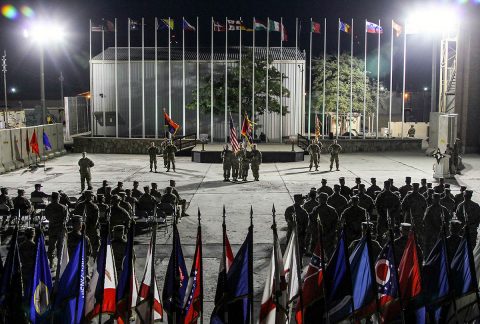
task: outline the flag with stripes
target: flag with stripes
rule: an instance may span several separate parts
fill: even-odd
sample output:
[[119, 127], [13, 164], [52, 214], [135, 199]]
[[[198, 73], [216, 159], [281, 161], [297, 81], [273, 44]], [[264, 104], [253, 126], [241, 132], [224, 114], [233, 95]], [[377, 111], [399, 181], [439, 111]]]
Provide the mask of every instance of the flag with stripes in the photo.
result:
[[230, 117], [230, 144], [232, 145], [232, 149], [235, 154], [238, 150], [239, 152], [239, 145], [237, 136], [237, 132], [234, 126], [233, 120], [231, 114]]
[[319, 139], [321, 133], [320, 130], [320, 121], [317, 114], [316, 113], [315, 120], [315, 139], [318, 140], [318, 137]]

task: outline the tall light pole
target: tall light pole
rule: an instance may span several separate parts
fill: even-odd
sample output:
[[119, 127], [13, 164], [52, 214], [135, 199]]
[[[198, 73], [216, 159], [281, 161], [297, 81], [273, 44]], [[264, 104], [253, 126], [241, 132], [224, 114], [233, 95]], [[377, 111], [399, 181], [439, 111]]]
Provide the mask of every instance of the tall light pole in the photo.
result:
[[63, 72], [61, 72], [60, 75], [59, 79], [60, 83], [61, 100], [61, 106], [64, 107], [64, 101], [63, 84], [64, 81]]
[[6, 67], [7, 67], [6, 60], [6, 52], [4, 49], [4, 54], [2, 57], [2, 66], [4, 89], [4, 101], [5, 105], [4, 110], [4, 127], [7, 128], [8, 128], [8, 119], [7, 100], [7, 94], [6, 75], [7, 70]]
[[43, 44], [39, 44], [40, 66], [40, 82], [41, 100], [42, 118], [42, 122], [43, 124], [47, 124], [47, 119], [46, 121], [47, 115], [45, 97], [45, 83], [44, 62], [44, 51]]

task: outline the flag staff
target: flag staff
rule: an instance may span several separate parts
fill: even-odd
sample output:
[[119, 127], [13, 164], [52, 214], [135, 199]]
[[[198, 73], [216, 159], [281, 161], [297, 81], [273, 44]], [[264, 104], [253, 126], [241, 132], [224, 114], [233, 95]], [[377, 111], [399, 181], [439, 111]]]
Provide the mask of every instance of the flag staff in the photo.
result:
[[238, 112], [239, 118], [239, 124], [240, 126], [241, 118], [241, 114], [242, 106], [241, 108], [242, 102], [242, 30], [243, 24], [241, 16], [240, 18], [239, 37], [239, 87], [239, 104]]
[[184, 137], [186, 134], [186, 127], [185, 108], [186, 101], [185, 99], [185, 95], [186, 91], [185, 86], [185, 19], [186, 18], [182, 17], [182, 116], [182, 132]]
[[131, 32], [131, 20], [132, 19], [128, 18], [128, 121], [129, 125], [128, 128], [129, 134], [129, 138], [131, 138], [131, 131], [132, 127], [131, 114], [132, 103], [131, 94], [131, 50], [130, 46], [131, 38], [130, 36]]
[[270, 48], [269, 44], [270, 36], [270, 19], [268, 16], [267, 21], [267, 43], [266, 48], [267, 46], [266, 65], [266, 93], [265, 91], [266, 97], [265, 103], [264, 126], [264, 132], [266, 136], [266, 141], [268, 142], [270, 137], [266, 134], [269, 134], [268, 124], [269, 114], [269, 97], [270, 99], [269, 92], [269, 56]]
[[[90, 130], [92, 135], [94, 135], [93, 127], [94, 127], [93, 106], [94, 99], [92, 95], [92, 87], [93, 89], [92, 82], [92, 31], [92, 21], [90, 18], [89, 23], [89, 83], [90, 103], [91, 110], [92, 112], [90, 118], [91, 119], [91, 123]], [[7, 118], [6, 120], [5, 119], [7, 125]]]
[[[296, 271], [297, 273], [297, 278], [295, 278], [297, 280], [298, 284], [298, 289], [299, 300], [301, 312], [301, 322], [304, 323], [304, 314], [303, 309], [304, 305], [303, 300], [302, 285], [302, 281], [301, 277], [303, 265], [302, 264], [302, 257], [300, 253], [299, 247], [298, 236], [298, 225], [297, 220], [296, 213], [294, 213], [294, 219], [295, 225], [294, 229], [295, 231], [296, 249], [295, 253], [297, 257], [296, 263], [297, 267]], [[289, 278], [291, 279], [289, 280], [294, 280], [294, 278]], [[310, 33], [310, 38], [311, 36], [311, 31]]]
[[[253, 24], [252, 45], [252, 95], [252, 120], [255, 121], [255, 69], [255, 41], [256, 21], [254, 16], [253, 18]], [[252, 136], [254, 137], [255, 130], [255, 126], [253, 123], [252, 128]], [[239, 127], [241, 124], [241, 120], [240, 118]]]
[[[279, 119], [280, 117], [280, 124], [279, 122], [280, 130], [279, 128], [280, 133], [279, 140], [281, 144], [283, 140], [283, 74], [282, 69], [283, 65], [282, 63], [279, 67], [280, 71], [280, 114]], [[284, 32], [283, 21], [283, 17], [281, 17], [280, 20], [281, 35], [280, 42], [280, 61], [283, 61], [283, 48]]]
[[[249, 296], [250, 324], [254, 324], [253, 313], [254, 315], [253, 300], [254, 296], [253, 275], [253, 248], [251, 249], [249, 249], [249, 265], [248, 263], [249, 271], [249, 277], [248, 281], [249, 287]], [[253, 234], [253, 208], [251, 205], [250, 214], [250, 229], [252, 233]], [[253, 235], [252, 236], [251, 234], [252, 243], [251, 241], [251, 246], [253, 247]]]
[[[203, 259], [202, 246], [201, 242], [202, 242], [201, 221], [201, 213], [199, 207], [198, 208], [198, 217], [197, 215], [198, 221], [199, 236], [200, 243], [199, 248], [201, 252], [200, 253], [201, 257], [200, 258], [200, 293], [202, 297], [202, 301], [200, 305], [200, 324], [203, 324], [203, 304], [204, 298], [203, 273]], [[197, 18], [197, 28], [198, 26], [198, 16]]]
[[155, 60], [154, 64], [155, 72], [154, 70], [155, 86], [155, 139], [159, 138], [158, 137], [158, 55], [157, 51], [158, 41], [157, 30], [158, 32], [158, 20], [156, 16], [155, 19], [155, 26], [154, 47], [155, 56], [154, 59]]
[[116, 135], [117, 139], [119, 135], [118, 122], [118, 52], [117, 47], [118, 49], [117, 38], [117, 19], [116, 17], [114, 21], [115, 35], [115, 115], [116, 131]]
[[402, 114], [401, 135], [401, 139], [405, 138], [404, 137], [404, 130], [405, 110], [405, 94], [406, 96], [405, 89], [406, 69], [406, 41], [407, 43], [406, 34], [407, 34], [406, 30], [407, 26], [405, 22], [404, 42], [403, 47], [403, 70], [402, 91]]
[[142, 67], [141, 71], [142, 75], [142, 137], [145, 138], [145, 57], [144, 36], [144, 19], [142, 16], [142, 22], [141, 20], [142, 26], [142, 36], [141, 34], [142, 40]]
[[340, 18], [338, 20], [338, 25], [337, 36], [338, 34], [337, 41], [337, 90], [336, 111], [336, 139], [338, 139], [338, 129], [339, 123], [338, 124], [339, 115], [339, 98], [340, 78], [340, 28], [340, 23], [341, 25]]
[[[196, 71], [196, 84], [197, 89], [196, 94], [197, 109], [196, 113], [197, 127], [197, 139], [199, 138], [200, 134], [200, 116], [199, 91], [200, 93], [199, 84], [200, 84], [199, 77], [199, 19], [197, 15], [196, 20], [196, 41], [197, 49], [196, 56], [197, 60], [196, 65], [197, 70]], [[202, 316], [202, 322], [203, 320], [203, 314]]]
[[[308, 135], [309, 141], [311, 138], [311, 104], [312, 94], [311, 96], [312, 90], [312, 35], [313, 21], [311, 17], [310, 20], [310, 25], [309, 46], [309, 84], [308, 111]], [[302, 311], [302, 315], [303, 317], [303, 313]]]
[[350, 66], [350, 106], [349, 127], [349, 137], [351, 140], [352, 134], [352, 126], [353, 106], [353, 41], [354, 25], [354, 21], [352, 17], [351, 22], [351, 45]]
[[390, 55], [390, 75], [389, 96], [389, 114], [388, 133], [388, 137], [391, 137], [391, 133], [392, 113], [392, 105], [393, 85], [393, 56], [394, 36], [394, 28], [393, 24], [394, 22], [392, 18], [391, 24], [392, 22], [391, 34]]
[[225, 94], [224, 103], [224, 111], [225, 109], [224, 116], [224, 125], [225, 143], [227, 143], [227, 125], [228, 103], [228, 30], [229, 26], [228, 23], [228, 19], [226, 16], [225, 21], [225, 70], [224, 91], [224, 96]]
[[214, 29], [214, 19], [215, 18], [211, 17], [211, 47], [210, 68], [210, 98], [211, 109], [210, 114], [210, 121], [211, 141], [213, 144], [214, 138], [213, 114], [214, 106], [213, 83], [213, 75], [214, 77], [213, 70], [213, 49]]
[[[227, 283], [226, 256], [226, 212], [225, 205], [223, 205], [222, 223], [223, 239], [222, 237], [223, 247], [223, 252], [222, 256], [223, 260], [222, 261], [220, 261], [225, 263], [225, 274], [222, 278], [223, 282], [223, 300], [226, 301], [226, 298], [228, 294], [227, 289]], [[224, 311], [224, 324], [228, 324], [228, 304], [229, 303], [225, 302]]]
[[296, 136], [298, 134], [297, 129], [298, 131], [297, 120], [298, 109], [297, 104], [297, 91], [298, 93], [297, 84], [297, 77], [298, 71], [297, 73], [298, 65], [298, 18], [295, 18], [295, 65], [294, 72], [295, 70], [294, 77], [294, 99], [292, 107], [293, 116], [293, 120], [294, 124], [292, 130]]
[[323, 53], [323, 97], [322, 102], [323, 100], [322, 107], [322, 139], [326, 138], [325, 137], [325, 111], [326, 95], [325, 97], [326, 92], [325, 88], [326, 74], [326, 40], [327, 24], [327, 20], [328, 19], [324, 18], [324, 44], [323, 48], [324, 52]]
[[172, 95], [171, 90], [172, 92], [171, 81], [171, 19], [172, 18], [168, 17], [168, 86], [169, 92], [168, 97], [169, 103], [168, 101], [169, 112], [169, 116], [172, 117]]
[[[274, 304], [277, 306], [275, 307], [276, 315], [275, 317], [277, 321], [279, 319], [280, 311], [280, 307], [278, 307], [280, 303], [279, 300], [279, 295], [282, 293], [277, 291], [277, 287], [279, 287], [281, 280], [280, 276], [279, 269], [275, 269], [274, 288], [273, 286], [274, 292]], [[273, 233], [273, 253], [275, 266], [276, 268], [278, 264], [277, 255], [277, 245], [276, 243], [278, 239], [277, 234], [276, 216], [276, 212], [274, 204], [273, 203], [272, 210], [272, 228], [271, 226]]]
[[363, 116], [363, 139], [365, 139], [366, 135], [366, 106], [367, 86], [367, 27], [366, 29], [367, 20], [365, 20], [364, 30], [365, 38], [364, 60], [364, 89]]
[[378, 139], [379, 115], [379, 105], [380, 99], [379, 101], [380, 91], [380, 62], [381, 42], [381, 36], [382, 32], [381, 21], [379, 18], [378, 25], [378, 43], [377, 64], [377, 88], [376, 109], [376, 139]]
[[[105, 53], [104, 49], [105, 41], [105, 35], [104, 37], [105, 31], [105, 22], [103, 18], [102, 20], [101, 32], [102, 40], [102, 64], [101, 62], [102, 70], [101, 74], [102, 78], [101, 87], [102, 94], [104, 92], [104, 88], [105, 68], [105, 64], [104, 66], [105, 60]], [[101, 106], [103, 117], [103, 136], [106, 136], [106, 114], [104, 104], [103, 96], [102, 95]], [[42, 52], [43, 54], [43, 50], [41, 50]], [[43, 58], [42, 61], [43, 63]]]

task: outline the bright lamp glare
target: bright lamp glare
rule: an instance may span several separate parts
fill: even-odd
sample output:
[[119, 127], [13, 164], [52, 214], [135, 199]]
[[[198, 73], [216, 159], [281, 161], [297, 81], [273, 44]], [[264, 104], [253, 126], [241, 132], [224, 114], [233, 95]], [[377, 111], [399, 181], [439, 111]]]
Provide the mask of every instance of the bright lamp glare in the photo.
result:
[[36, 42], [42, 44], [53, 43], [57, 43], [62, 42], [65, 37], [65, 32], [63, 28], [59, 25], [52, 23], [39, 23], [34, 25], [29, 29], [24, 31], [24, 37], [28, 38], [32, 38]]
[[428, 33], [432, 34], [437, 33], [445, 33], [457, 31], [459, 19], [457, 11], [453, 8], [443, 6], [443, 7], [433, 5], [428, 7], [420, 9], [412, 13], [410, 17], [408, 17], [406, 24], [406, 33]]

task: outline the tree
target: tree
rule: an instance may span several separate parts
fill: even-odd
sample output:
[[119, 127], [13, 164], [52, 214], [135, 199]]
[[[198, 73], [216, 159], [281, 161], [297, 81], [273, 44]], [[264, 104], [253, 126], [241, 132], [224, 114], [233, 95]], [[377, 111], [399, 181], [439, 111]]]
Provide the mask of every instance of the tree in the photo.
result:
[[[257, 59], [253, 62], [250, 49], [242, 58], [242, 80], [241, 84], [242, 90], [242, 111], [251, 111], [252, 103], [252, 87], [253, 63], [255, 65], [255, 113], [261, 115], [265, 113], [266, 107], [266, 95], [267, 65], [266, 60]], [[214, 67], [213, 88], [214, 104], [213, 113], [217, 115], [223, 115], [225, 111], [225, 74], [223, 62], [218, 62]], [[227, 104], [229, 112], [238, 113], [239, 95], [239, 65], [228, 67], [227, 76]], [[269, 99], [269, 105], [268, 110], [271, 112], [280, 113], [280, 101], [281, 73], [274, 66], [270, 64], [268, 71]], [[211, 75], [207, 74], [201, 82], [205, 85], [200, 87], [199, 92], [199, 106], [202, 113], [210, 113], [211, 107]], [[193, 101], [187, 105], [187, 109], [196, 109], [197, 104], [196, 99], [196, 89], [193, 92]], [[283, 87], [282, 92], [282, 96], [286, 98], [290, 97], [290, 92], [287, 88]], [[285, 115], [288, 111], [288, 106], [283, 105], [281, 114]], [[282, 78], [287, 79], [284, 73]], [[271, 63], [272, 59], [268, 60]]]

